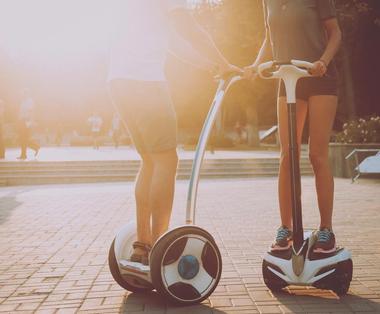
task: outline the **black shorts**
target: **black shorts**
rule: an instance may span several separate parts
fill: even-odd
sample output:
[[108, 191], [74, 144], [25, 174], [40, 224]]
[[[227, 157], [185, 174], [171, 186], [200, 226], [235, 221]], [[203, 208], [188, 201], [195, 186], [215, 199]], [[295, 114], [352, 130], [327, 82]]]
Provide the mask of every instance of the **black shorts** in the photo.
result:
[[[336, 77], [325, 76], [323, 77], [310, 77], [302, 78], [297, 82], [296, 91], [296, 99], [302, 99], [300, 100], [308, 101], [311, 96], [322, 95], [332, 95], [337, 96], [337, 81]], [[278, 95], [279, 97], [286, 96], [285, 86], [282, 80], [279, 87], [279, 91]]]
[[110, 84], [110, 90], [112, 98], [117, 110], [127, 126], [130, 134], [137, 150], [140, 154], [149, 153], [158, 153], [177, 148], [177, 123], [176, 116], [169, 92], [166, 82], [124, 80], [119, 78], [118, 80], [113, 80]]

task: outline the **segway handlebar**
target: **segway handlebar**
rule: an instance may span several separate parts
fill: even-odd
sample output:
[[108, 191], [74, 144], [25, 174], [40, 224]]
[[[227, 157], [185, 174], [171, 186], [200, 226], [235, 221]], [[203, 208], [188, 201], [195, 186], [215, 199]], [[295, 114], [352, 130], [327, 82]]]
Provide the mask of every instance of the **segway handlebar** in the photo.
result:
[[287, 98], [287, 103], [296, 103], [296, 98], [295, 91], [297, 80], [303, 77], [308, 77], [312, 76], [310, 69], [314, 66], [310, 62], [298, 60], [293, 60], [289, 61], [283, 62], [274, 61], [270, 61], [259, 65], [258, 69], [258, 73], [262, 79], [282, 79], [285, 85]]
[[243, 72], [241, 71], [231, 71], [215, 75], [214, 77], [217, 82], [223, 81], [226, 82], [233, 80], [238, 80], [242, 78], [243, 74]]
[[260, 77], [264, 79], [283, 78], [283, 74], [281, 70], [283, 67], [281, 66], [293, 66], [293, 71], [298, 70], [300, 77], [305, 76], [311, 76], [310, 70], [313, 66], [313, 64], [309, 62], [300, 60], [291, 60], [283, 62], [279, 61], [270, 61], [259, 65], [258, 69], [258, 73]]

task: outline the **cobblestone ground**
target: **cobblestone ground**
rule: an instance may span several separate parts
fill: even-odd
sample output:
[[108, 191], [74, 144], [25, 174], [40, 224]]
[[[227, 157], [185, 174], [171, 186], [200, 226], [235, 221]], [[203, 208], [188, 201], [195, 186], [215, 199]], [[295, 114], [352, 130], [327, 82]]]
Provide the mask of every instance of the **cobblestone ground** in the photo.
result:
[[[264, 286], [261, 274], [261, 258], [271, 241], [278, 223], [276, 188], [276, 178], [259, 179], [204, 181], [200, 184], [198, 223], [209, 230], [215, 237], [223, 254], [224, 270], [220, 284], [214, 294], [201, 305], [185, 308], [167, 306], [154, 292], [148, 295], [135, 295], [127, 293], [114, 282], [108, 270], [107, 259], [108, 249], [116, 230], [133, 217], [134, 206], [132, 196], [133, 187], [132, 183], [1, 188], [0, 193], [0, 312], [11, 313], [162, 313], [219, 313], [336, 313], [380, 313], [380, 182], [362, 180], [352, 185], [349, 180], [336, 180], [335, 230], [339, 243], [352, 251], [354, 262], [354, 275], [349, 295], [340, 299], [330, 291], [322, 291], [310, 288], [291, 288], [274, 295]], [[312, 178], [304, 178], [303, 183], [304, 216], [305, 226], [314, 227], [318, 225], [318, 215]], [[187, 182], [178, 182], [173, 219], [175, 225], [183, 222]]]

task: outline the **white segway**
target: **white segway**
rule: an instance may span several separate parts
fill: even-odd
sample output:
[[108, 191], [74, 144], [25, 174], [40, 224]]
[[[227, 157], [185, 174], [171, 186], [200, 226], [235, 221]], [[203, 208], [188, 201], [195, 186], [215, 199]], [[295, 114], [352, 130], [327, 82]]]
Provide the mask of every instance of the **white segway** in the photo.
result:
[[264, 282], [271, 291], [278, 291], [289, 285], [313, 286], [317, 288], [332, 290], [339, 295], [347, 294], [351, 281], [353, 265], [350, 252], [343, 248], [338, 248], [333, 252], [328, 254], [314, 253], [313, 248], [316, 238], [316, 232], [308, 231], [304, 232], [302, 222], [301, 191], [301, 183], [299, 163], [299, 152], [296, 137], [297, 132], [296, 125], [296, 97], [295, 92], [298, 79], [311, 76], [308, 71], [313, 65], [308, 62], [293, 60], [289, 62], [267, 62], [259, 66], [259, 75], [265, 79], [282, 79], [286, 88], [289, 128], [289, 144], [291, 183], [292, 214], [293, 224], [293, 245], [289, 250], [273, 252], [267, 252], [264, 257], [262, 267]]
[[155, 289], [170, 302], [182, 305], [189, 305], [201, 302], [210, 296], [218, 285], [222, 270], [222, 261], [220, 252], [211, 234], [195, 225], [195, 209], [200, 171], [207, 143], [216, 117], [222, 104], [225, 93], [234, 82], [240, 80], [240, 76], [231, 76], [229, 79], [220, 79], [217, 91], [202, 130], [195, 154], [188, 192], [186, 216], [186, 225], [170, 230], [159, 238], [151, 250], [149, 261], [150, 265], [146, 267], [140, 263], [135, 263], [128, 260], [132, 253], [132, 246], [136, 239], [136, 225], [131, 223], [122, 228], [116, 236], [109, 250], [109, 265], [112, 276], [119, 285], [130, 292], [143, 293]]

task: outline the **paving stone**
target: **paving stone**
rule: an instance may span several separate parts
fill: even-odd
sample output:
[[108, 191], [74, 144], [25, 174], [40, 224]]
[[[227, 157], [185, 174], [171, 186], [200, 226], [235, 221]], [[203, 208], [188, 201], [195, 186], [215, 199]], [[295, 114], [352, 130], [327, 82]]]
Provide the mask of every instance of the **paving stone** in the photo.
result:
[[[279, 223], [276, 194], [276, 178], [258, 178], [256, 179], [204, 180], [200, 181], [197, 214], [197, 223], [214, 235], [223, 256], [223, 273], [219, 285], [212, 296], [202, 304], [187, 308], [180, 308], [167, 305], [156, 292], [144, 295], [130, 294], [113, 281], [108, 269], [107, 258], [109, 246], [117, 230], [134, 216], [133, 183], [121, 183], [19, 187], [0, 188], [0, 200], [7, 198], [7, 204], [14, 202], [18, 205], [7, 214], [6, 220], [0, 222], [0, 313], [117, 313], [214, 314], [297, 313], [380, 313], [380, 247], [374, 245], [369, 252], [363, 244], [376, 243], [380, 235], [379, 195], [380, 182], [375, 180], [362, 180], [352, 185], [349, 180], [336, 179], [334, 226], [338, 243], [345, 246], [352, 252], [354, 261], [354, 274], [349, 296], [339, 298], [330, 291], [299, 287], [286, 288], [283, 292], [274, 294], [264, 285], [261, 274], [262, 257], [272, 240]], [[319, 224], [313, 178], [303, 178], [303, 192], [304, 226], [315, 227]], [[178, 181], [173, 213], [173, 225], [182, 224], [188, 182]]]

